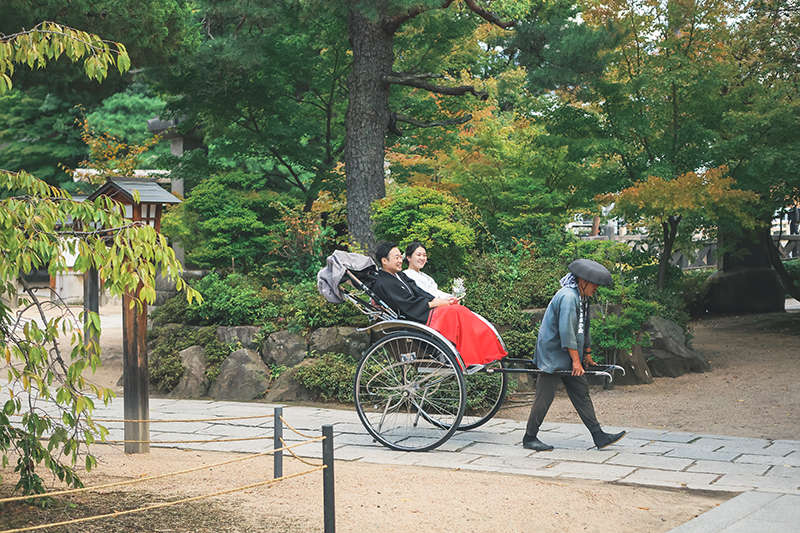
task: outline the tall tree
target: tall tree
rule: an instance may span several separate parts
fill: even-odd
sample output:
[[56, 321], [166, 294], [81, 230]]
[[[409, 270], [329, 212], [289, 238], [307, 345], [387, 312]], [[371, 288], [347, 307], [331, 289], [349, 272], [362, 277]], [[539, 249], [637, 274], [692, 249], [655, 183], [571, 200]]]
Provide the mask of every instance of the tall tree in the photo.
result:
[[250, 172], [263, 174], [265, 187], [278, 192], [290, 191], [302, 199], [308, 211], [326, 181], [333, 188], [339, 180], [331, 171], [340, 161], [344, 146], [344, 113], [347, 95], [344, 83], [351, 62], [343, 18], [335, 16], [326, 5], [286, 0], [265, 4], [235, 0], [199, 1], [198, 18], [202, 18], [202, 45], [171, 68], [154, 70], [148, 75], [157, 89], [168, 96], [170, 116], [181, 117], [187, 124], [198, 125], [210, 147], [210, 158], [234, 163]]
[[[517, 18], [503, 16], [503, 8], [518, 8], [523, 2], [503, 2], [494, 6], [501, 15], [488, 10], [474, 0], [464, 0], [463, 4], [454, 0], [434, 0], [420, 1], [380, 0], [346, 2], [348, 31], [353, 49], [353, 64], [348, 80], [349, 97], [346, 118], [345, 166], [347, 186], [348, 229], [352, 240], [369, 248], [375, 243], [370, 220], [370, 205], [385, 196], [385, 170], [386, 132], [398, 121], [414, 120], [392, 114], [389, 103], [392, 86], [414, 87], [438, 94], [458, 96], [469, 94], [484, 100], [487, 95], [471, 85], [457, 85], [449, 83], [432, 83], [435, 74], [414, 69], [401, 72], [395, 71], [395, 38], [404, 26], [416, 20], [418, 32], [432, 39], [447, 38], [446, 34], [425, 35], [425, 20], [446, 9], [454, 25], [466, 19], [465, 14], [476, 16], [501, 28], [512, 28]], [[439, 122], [454, 124], [465, 121], [466, 116]], [[456, 12], [455, 6], [466, 8]]]

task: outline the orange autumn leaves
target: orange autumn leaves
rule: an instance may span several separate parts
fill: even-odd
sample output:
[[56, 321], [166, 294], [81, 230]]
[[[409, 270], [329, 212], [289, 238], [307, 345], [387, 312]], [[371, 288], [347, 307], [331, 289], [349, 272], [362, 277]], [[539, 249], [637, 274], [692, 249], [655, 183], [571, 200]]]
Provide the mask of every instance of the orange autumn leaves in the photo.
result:
[[617, 193], [598, 195], [595, 199], [602, 205], [615, 204], [610, 215], [624, 218], [630, 224], [649, 225], [662, 222], [671, 217], [682, 219], [692, 219], [696, 228], [710, 227], [721, 218], [737, 219], [746, 227], [754, 227], [756, 221], [745, 209], [746, 204], [758, 201], [758, 195], [754, 192], [735, 189], [735, 180], [727, 176], [728, 167], [723, 166], [700, 173], [688, 172], [670, 180], [656, 176], [650, 176], [645, 182], [640, 182]]

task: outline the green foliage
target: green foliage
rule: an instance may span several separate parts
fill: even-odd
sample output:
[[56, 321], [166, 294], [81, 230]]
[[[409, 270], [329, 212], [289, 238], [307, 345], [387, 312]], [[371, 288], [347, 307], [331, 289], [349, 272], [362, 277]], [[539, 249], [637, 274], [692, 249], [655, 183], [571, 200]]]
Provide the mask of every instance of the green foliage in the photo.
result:
[[263, 300], [259, 297], [260, 287], [255, 284], [252, 279], [240, 274], [231, 274], [225, 277], [215, 272], [205, 277], [196, 284], [196, 288], [204, 297], [203, 303], [190, 306], [186, 311], [187, 323], [201, 325], [216, 324], [228, 326], [255, 324], [259, 324], [270, 311], [263, 306]]
[[459, 273], [467, 259], [469, 251], [475, 246], [476, 236], [473, 218], [470, 214], [468, 205], [447, 193], [424, 187], [408, 187], [399, 190], [385, 199], [377, 202], [373, 207], [374, 232], [378, 238], [400, 243], [402, 248], [414, 241], [419, 241], [426, 247], [433, 271], [445, 272], [452, 277]]
[[130, 58], [124, 45], [120, 43], [105, 41], [96, 35], [51, 22], [43, 22], [28, 30], [22, 30], [14, 34], [0, 36], [0, 94], [11, 90], [15, 64], [25, 64], [31, 68], [41, 69], [46, 66], [48, 61], [56, 60], [63, 54], [74, 62], [82, 60], [85, 73], [91, 79], [102, 81], [108, 74], [110, 68], [117, 67], [121, 74], [130, 68]]
[[[240, 169], [262, 176], [266, 183], [265, 189], [283, 192], [291, 191], [302, 198], [302, 204], [308, 206], [316, 197], [343, 153], [346, 98], [345, 80], [350, 64], [345, 17], [330, 16], [326, 4], [282, 0], [266, 3], [241, 2], [237, 0], [202, 0], [193, 4], [197, 35], [202, 41], [201, 45], [172, 65], [152, 72], [152, 79], [159, 93], [168, 95], [168, 116], [185, 117], [188, 123], [200, 126], [216, 158], [227, 160]], [[225, 84], [208, 84], [209, 79], [225, 80]]]
[[[86, 119], [90, 128], [96, 130], [104, 132], [119, 139], [127, 145], [143, 145], [153, 138], [147, 127], [147, 121], [161, 114], [166, 103], [159, 98], [152, 95], [143, 83], [132, 83], [124, 91], [116, 93], [105, 99], [91, 113], [87, 114]], [[164, 142], [155, 145], [142, 161], [138, 168], [160, 168], [153, 165], [154, 158], [160, 155], [167, 155], [170, 151], [168, 142]]]
[[788, 273], [794, 281], [795, 286], [800, 287], [800, 259], [793, 259], [785, 262], [783, 264]]
[[351, 357], [342, 354], [328, 353], [310, 360], [311, 364], [299, 367], [294, 375], [294, 379], [320, 396], [323, 401], [328, 402], [353, 403], [353, 383], [357, 366]]
[[171, 323], [183, 323], [196, 326], [211, 325], [259, 325], [270, 331], [285, 329], [299, 331], [311, 328], [341, 326], [365, 326], [368, 319], [351, 304], [330, 304], [318, 293], [315, 282], [309, 279], [298, 283], [287, 282], [279, 284], [274, 280], [254, 275], [231, 274], [226, 277], [219, 273], [212, 273], [192, 285], [203, 297], [203, 304], [188, 304], [181, 294], [169, 300], [151, 314], [155, 327]]
[[511, 325], [520, 321], [520, 310], [545, 307], [559, 287], [558, 281], [563, 275], [564, 266], [558, 259], [537, 257], [529, 252], [522, 250], [514, 255], [509, 253], [493, 254], [476, 254], [464, 271], [465, 285], [467, 294], [464, 302], [469, 308], [493, 322], [502, 325]]
[[149, 357], [150, 382], [163, 392], [169, 392], [177, 386], [185, 370], [179, 355], [181, 351], [192, 346], [200, 346], [204, 348], [207, 361], [206, 374], [211, 382], [218, 377], [221, 364], [233, 352], [233, 347], [220, 342], [217, 337], [216, 327], [207, 327], [201, 328], [184, 326], [179, 324], [167, 324], [159, 327], [154, 327], [149, 336], [154, 345]]
[[11, 170], [27, 169], [26, 171], [54, 185], [64, 182], [72, 183], [72, 178], [59, 168], [60, 164], [73, 168], [77, 167], [79, 162], [87, 156], [89, 150], [79, 137], [81, 132], [78, 122], [81, 110], [75, 107], [79, 103], [90, 106], [95, 100], [91, 98], [81, 102], [73, 97], [55, 95], [40, 87], [24, 92], [16, 89], [0, 97], [0, 163], [0, 168]]
[[519, 328], [510, 329], [501, 334], [507, 350], [510, 357], [519, 358], [532, 358], [535, 352], [538, 332], [538, 326], [530, 325]]
[[[42, 464], [67, 483], [80, 485], [74, 469], [78, 458], [85, 453], [83, 446], [105, 437], [108, 431], [91, 420], [95, 399], [107, 404], [114, 397], [111, 391], [89, 383], [81, 374], [87, 369], [96, 370], [100, 363], [100, 351], [96, 341], [86, 342], [81, 324], [86, 319], [88, 338], [100, 337], [100, 319], [95, 313], [83, 313], [76, 319], [64, 305], [41, 302], [19, 273], [45, 268], [51, 276], [67, 273], [67, 256], [76, 257], [73, 268], [77, 273], [96, 268], [101, 284], [114, 295], [132, 294], [134, 306], [155, 301], [155, 275], [159, 265], [161, 275], [176, 281], [178, 289], [185, 289], [185, 297], [192, 300], [200, 296], [179, 277], [181, 268], [165, 239], [148, 226], [131, 226], [125, 221], [120, 205], [106, 196], [91, 202], [76, 202], [66, 193], [24, 172], [0, 172], [0, 248], [0, 296], [13, 300], [18, 296], [14, 281], [19, 281], [23, 290], [20, 300], [21, 312], [30, 310], [45, 318], [44, 305], [62, 311], [41, 323], [31, 322], [23, 326], [9, 308], [0, 304], [0, 328], [4, 333], [0, 343], [0, 350], [8, 363], [8, 388], [16, 394], [4, 406], [5, 415], [21, 414], [23, 422], [21, 429], [2, 428], [4, 459], [11, 446], [19, 453], [20, 489], [40, 492], [43, 488], [35, 470]], [[58, 416], [39, 419], [37, 404], [40, 400], [58, 408]], [[90, 455], [85, 462], [87, 470], [94, 464]], [[68, 351], [60, 338], [67, 338]], [[27, 395], [30, 399], [24, 403], [19, 399]], [[40, 439], [48, 439], [45, 447]]]
[[284, 208], [296, 207], [298, 200], [294, 197], [271, 190], [268, 178], [262, 175], [233, 171], [214, 175], [194, 188], [184, 202], [170, 209], [162, 220], [162, 232], [184, 245], [189, 263], [202, 268], [229, 268], [246, 272], [251, 271], [279, 250], [278, 236], [286, 235], [287, 229], [281, 218]]

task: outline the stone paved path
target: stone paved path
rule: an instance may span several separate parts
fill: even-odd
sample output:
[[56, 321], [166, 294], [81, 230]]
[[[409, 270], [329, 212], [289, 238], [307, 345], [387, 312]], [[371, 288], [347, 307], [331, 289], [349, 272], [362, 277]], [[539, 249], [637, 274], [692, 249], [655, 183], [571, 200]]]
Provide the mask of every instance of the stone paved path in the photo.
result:
[[[476, 470], [555, 478], [565, 477], [650, 486], [742, 492], [736, 497], [673, 531], [680, 533], [745, 532], [800, 533], [800, 441], [744, 438], [632, 428], [626, 438], [603, 450], [594, 450], [588, 431], [579, 424], [545, 424], [540, 434], [542, 440], [557, 447], [553, 452], [530, 452], [520, 446], [525, 423], [496, 418], [479, 429], [456, 434], [437, 450], [423, 453], [396, 452], [374, 443], [362, 426], [355, 411], [290, 406], [284, 408], [283, 417], [289, 425], [307, 435], [320, 435], [322, 425], [334, 424], [335, 460]], [[151, 420], [171, 420], [166, 423], [150, 423], [151, 441], [169, 441], [257, 437], [261, 440], [194, 444], [163, 444], [167, 446], [231, 452], [260, 452], [270, 449], [274, 423], [272, 418], [232, 421], [180, 423], [181, 419], [272, 415], [275, 406], [259, 403], [150, 399]], [[109, 408], [99, 407], [95, 418], [122, 418], [122, 400]], [[321, 445], [314, 443], [297, 449], [298, 456], [321, 457]], [[109, 440], [123, 439], [122, 423], [104, 423], [111, 431]], [[301, 442], [304, 438], [284, 428], [284, 438], [288, 443]], [[613, 426], [606, 431], [618, 431]]]

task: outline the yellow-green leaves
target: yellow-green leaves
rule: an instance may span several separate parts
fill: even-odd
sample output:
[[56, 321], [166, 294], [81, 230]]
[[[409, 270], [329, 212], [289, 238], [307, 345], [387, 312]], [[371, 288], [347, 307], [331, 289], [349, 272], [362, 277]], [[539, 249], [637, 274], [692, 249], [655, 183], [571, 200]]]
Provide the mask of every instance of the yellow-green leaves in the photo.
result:
[[43, 68], [49, 60], [55, 60], [64, 55], [74, 62], [83, 59], [84, 71], [90, 79], [101, 81], [107, 76], [110, 68], [116, 66], [120, 73], [127, 71], [130, 67], [130, 58], [123, 44], [104, 40], [96, 35], [52, 22], [43, 22], [31, 29], [7, 36], [0, 34], [0, 94], [11, 89], [15, 64], [24, 64], [31, 68]]
[[[179, 287], [184, 287], [190, 300], [198, 298], [198, 293], [183, 283], [179, 276], [182, 269], [166, 239], [148, 225], [124, 219], [119, 204], [109, 198], [99, 198], [93, 202], [76, 202], [66, 193], [24, 172], [13, 173], [0, 170], [0, 190], [6, 193], [0, 203], [0, 294], [14, 299], [19, 273], [45, 267], [53, 276], [71, 267], [79, 273], [96, 267], [102, 286], [116, 295], [131, 294], [133, 306], [155, 301], [155, 277], [157, 273], [178, 282]], [[87, 384], [83, 374], [89, 369], [96, 370], [100, 362], [98, 345], [92, 340], [99, 336], [101, 324], [97, 314], [87, 312], [76, 319], [70, 314], [40, 320], [42, 305], [32, 293], [19, 298], [21, 304], [39, 307], [36, 319], [12, 324], [15, 315], [0, 310], [0, 325], [4, 334], [0, 344], [0, 355], [6, 359], [10, 394], [23, 390], [31, 397], [55, 403], [61, 413], [55, 419], [31, 418], [24, 431], [41, 436], [46, 429], [50, 433], [47, 452], [39, 450], [48, 467], [79, 483], [78, 478], [48, 453], [61, 445], [61, 452], [74, 464], [82, 445], [73, 437], [78, 429], [87, 429], [83, 439], [88, 443], [107, 434], [103, 428], [92, 423], [89, 418], [95, 402], [84, 392], [88, 386], [97, 398], [107, 404], [114, 396], [111, 391]], [[28, 414], [20, 401], [14, 399], [3, 406], [6, 414]], [[67, 256], [75, 258], [74, 265], [67, 261]]]

